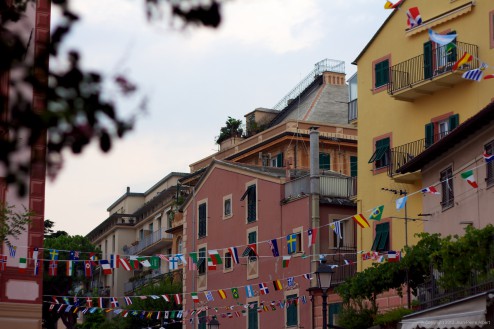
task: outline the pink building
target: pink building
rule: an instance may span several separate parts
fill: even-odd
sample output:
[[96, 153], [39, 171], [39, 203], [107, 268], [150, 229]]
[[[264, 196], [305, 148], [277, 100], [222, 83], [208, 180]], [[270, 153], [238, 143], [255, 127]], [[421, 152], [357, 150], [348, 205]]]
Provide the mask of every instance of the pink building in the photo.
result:
[[[268, 326], [275, 328], [302, 327], [311, 328], [317, 320], [313, 318], [314, 310], [308, 290], [312, 282], [303, 276], [313, 272], [321, 253], [331, 264], [340, 265], [335, 271], [335, 283], [355, 272], [355, 266], [343, 266], [345, 259], [353, 257], [340, 254], [345, 251], [352, 251], [355, 258], [355, 224], [351, 221], [341, 222], [344, 239], [335, 238], [333, 231], [328, 227], [329, 223], [355, 214], [355, 206], [348, 198], [348, 187], [353, 186], [349, 177], [333, 173], [326, 176], [320, 176], [321, 195], [317, 206], [320, 218], [316, 245], [309, 249], [308, 228], [317, 228], [312, 225], [315, 213], [311, 212], [313, 198], [309, 190], [309, 176], [307, 172], [296, 177], [284, 168], [264, 167], [218, 160], [214, 160], [206, 170], [183, 206], [184, 255], [194, 253], [198, 256], [197, 270], [184, 270], [184, 309], [187, 315], [186, 328], [206, 328], [206, 324], [214, 315], [224, 327], [255, 329]], [[274, 257], [270, 242], [276, 240], [279, 257]], [[222, 263], [212, 269], [216, 250]], [[283, 256], [290, 256], [288, 268], [283, 266]], [[234, 246], [239, 257], [239, 264], [232, 256]], [[233, 297], [238, 290], [238, 298]], [[343, 185], [345, 193], [341, 195]], [[255, 251], [249, 249], [251, 245]]]

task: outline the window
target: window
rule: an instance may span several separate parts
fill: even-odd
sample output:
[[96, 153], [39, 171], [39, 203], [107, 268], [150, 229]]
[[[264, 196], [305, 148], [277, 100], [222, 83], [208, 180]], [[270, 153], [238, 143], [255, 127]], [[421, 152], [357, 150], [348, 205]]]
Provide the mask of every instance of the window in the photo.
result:
[[182, 237], [178, 237], [177, 240], [177, 252], [178, 254], [182, 254], [183, 252], [183, 241]]
[[383, 60], [378, 62], [374, 64], [374, 73], [375, 81], [374, 88], [377, 89], [384, 86], [388, 84], [389, 80], [389, 59], [385, 59]]
[[256, 221], [256, 213], [257, 203], [256, 190], [256, 186], [257, 185], [253, 184], [248, 186], [245, 192], [239, 201], [243, 201], [246, 197], [247, 199], [247, 222], [250, 223]]
[[425, 146], [428, 147], [446, 136], [454, 129], [459, 125], [459, 114], [454, 114], [447, 117], [440, 117], [439, 119], [433, 120], [429, 123], [425, 125]]
[[233, 269], [232, 266], [232, 256], [230, 252], [225, 252], [224, 255], [224, 272], [229, 271]]
[[206, 203], [203, 203], [199, 205], [198, 210], [198, 226], [199, 224], [198, 233], [198, 238], [205, 237], [207, 233], [207, 207]]
[[223, 205], [224, 211], [223, 213], [225, 218], [228, 217], [230, 217], [232, 213], [232, 209], [231, 204], [232, 206], [231, 198], [225, 198], [224, 201]]
[[139, 240], [142, 241], [144, 237], [144, 231], [145, 230], [141, 229], [139, 231]]
[[391, 138], [388, 137], [381, 139], [375, 141], [375, 151], [369, 160], [368, 163], [375, 163], [375, 168], [377, 169], [381, 168], [386, 167], [389, 165], [390, 152], [390, 139]]
[[442, 202], [441, 200], [442, 209], [445, 210], [454, 206], [454, 199], [453, 180], [452, 167], [449, 167], [441, 172], [440, 175], [440, 180], [442, 188]]
[[490, 47], [491, 49], [494, 48], [494, 10], [489, 13], [489, 19], [490, 43]]
[[375, 237], [371, 250], [376, 251], [385, 251], [389, 250], [389, 222], [384, 222], [386, 223], [377, 224], [376, 226]]
[[357, 160], [358, 160], [357, 156], [350, 156], [350, 176], [353, 177], [357, 177], [358, 173], [358, 167]]
[[[248, 244], [257, 244], [257, 231], [252, 231], [248, 233]], [[257, 260], [255, 252], [251, 250], [249, 253], [249, 261], [255, 261]]]
[[293, 302], [297, 299], [297, 294], [291, 294], [293, 295], [288, 295], [286, 298], [287, 301], [292, 301], [288, 307], [286, 309], [286, 318], [287, 324], [286, 322], [287, 327], [290, 326], [298, 326], [298, 319], [297, 302]]
[[201, 275], [205, 274], [206, 272], [206, 248], [200, 248], [198, 254], [198, 274]]
[[[486, 179], [487, 187], [494, 185], [494, 161], [491, 161], [486, 164]], [[494, 140], [485, 145], [485, 152], [490, 155], [494, 154]]]
[[198, 313], [197, 318], [198, 316], [198, 329], [206, 329], [207, 327], [207, 316], [206, 311], [201, 311], [203, 312]]
[[319, 169], [322, 170], [330, 170], [330, 154], [328, 153], [321, 153], [323, 152], [319, 153]]
[[154, 225], [155, 224], [151, 223], [149, 225], [149, 230], [152, 234], [154, 231]]
[[258, 307], [258, 303], [256, 302], [251, 302], [249, 303], [248, 314], [248, 324], [247, 329], [258, 329], [258, 313], [257, 309]]
[[338, 325], [338, 317], [341, 311], [342, 307], [342, 303], [335, 303], [333, 304], [329, 304], [328, 317], [328, 324], [332, 326], [334, 326]]

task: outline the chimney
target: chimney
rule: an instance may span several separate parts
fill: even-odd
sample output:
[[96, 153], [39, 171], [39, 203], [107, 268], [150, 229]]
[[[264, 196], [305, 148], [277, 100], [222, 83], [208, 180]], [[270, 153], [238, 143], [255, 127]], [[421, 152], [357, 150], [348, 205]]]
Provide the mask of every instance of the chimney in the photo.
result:
[[[319, 132], [317, 131], [319, 127], [313, 126], [309, 128], [310, 130], [310, 186], [311, 208], [311, 217], [310, 228], [320, 228], [320, 215], [319, 211], [320, 189], [319, 166]], [[317, 267], [319, 263], [320, 245], [320, 235], [317, 233], [315, 243], [312, 247], [312, 251], [311, 272], [313, 273], [317, 271]], [[316, 280], [311, 280], [311, 286], [316, 287]]]

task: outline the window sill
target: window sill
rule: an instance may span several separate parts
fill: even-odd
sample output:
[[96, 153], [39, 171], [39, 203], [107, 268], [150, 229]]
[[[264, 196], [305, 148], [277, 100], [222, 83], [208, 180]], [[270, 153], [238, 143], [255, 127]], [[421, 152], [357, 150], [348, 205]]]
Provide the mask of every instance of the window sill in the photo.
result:
[[447, 211], [449, 209], [453, 208], [454, 206], [454, 202], [450, 203], [452, 204], [442, 205], [442, 212]]
[[230, 215], [224, 215], [222, 219], [225, 220], [229, 219], [233, 217], [233, 214], [228, 214]]

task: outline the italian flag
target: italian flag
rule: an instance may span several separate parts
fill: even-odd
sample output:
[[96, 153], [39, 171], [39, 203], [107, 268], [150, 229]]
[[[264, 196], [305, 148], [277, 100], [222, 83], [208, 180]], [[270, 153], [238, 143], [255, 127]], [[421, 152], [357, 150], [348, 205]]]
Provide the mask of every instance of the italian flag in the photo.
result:
[[475, 179], [473, 172], [473, 170], [471, 170], [461, 173], [461, 177], [467, 181], [473, 188], [478, 188], [478, 185]]
[[192, 294], [191, 292], [191, 296], [194, 303], [199, 303], [199, 298], [197, 294], [198, 293], [193, 292]]
[[25, 258], [20, 258], [19, 261], [19, 272], [21, 273], [25, 273], [27, 268], [27, 259]]

